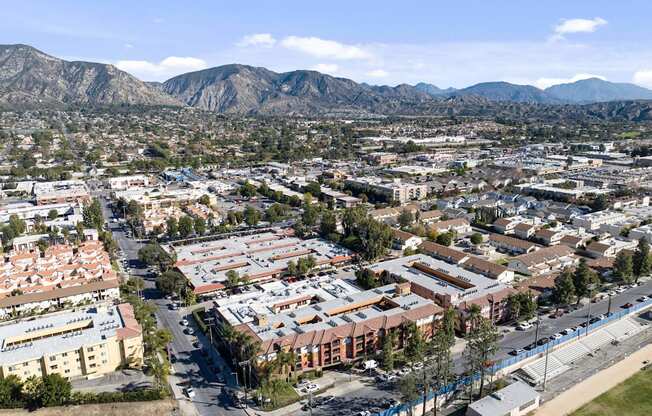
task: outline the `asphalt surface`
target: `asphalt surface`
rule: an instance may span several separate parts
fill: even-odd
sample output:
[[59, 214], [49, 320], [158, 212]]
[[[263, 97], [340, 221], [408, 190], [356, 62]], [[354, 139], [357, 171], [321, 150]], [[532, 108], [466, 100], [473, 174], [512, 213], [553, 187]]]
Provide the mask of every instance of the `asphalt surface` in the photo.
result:
[[[164, 298], [161, 292], [156, 289], [154, 275], [148, 272], [146, 267], [138, 259], [138, 251], [145, 244], [131, 238], [127, 238], [126, 233], [117, 222], [112, 222], [113, 214], [109, 207], [109, 203], [104, 198], [100, 198], [104, 216], [109, 222], [109, 227], [120, 250], [119, 255], [123, 255], [128, 267], [127, 272], [133, 276], [138, 276], [144, 279], [145, 285], [143, 296], [157, 305], [156, 315], [159, 326], [169, 329], [173, 335], [173, 339], [169, 346], [170, 353], [175, 356], [170, 383], [176, 383], [180, 389], [191, 386], [197, 394], [192, 398], [185, 398], [194, 405], [199, 415], [245, 415], [244, 409], [234, 407], [230, 398], [224, 391], [225, 381], [227, 386], [235, 386], [235, 379], [229, 368], [215, 349], [209, 347], [210, 343], [196, 326], [193, 317], [189, 314], [184, 316], [177, 310], [173, 310], [169, 307], [172, 302]], [[185, 334], [186, 327], [180, 323], [183, 319], [187, 320], [194, 329], [194, 335]], [[209, 352], [208, 356], [204, 356], [201, 351], [202, 346]], [[200, 348], [196, 348], [192, 345], [196, 340], [201, 344]]]

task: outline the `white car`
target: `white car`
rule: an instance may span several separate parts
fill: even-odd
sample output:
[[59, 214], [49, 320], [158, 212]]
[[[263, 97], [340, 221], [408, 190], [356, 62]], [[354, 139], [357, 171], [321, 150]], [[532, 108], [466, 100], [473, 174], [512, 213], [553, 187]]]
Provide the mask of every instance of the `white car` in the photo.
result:
[[304, 394], [313, 393], [319, 390], [319, 386], [317, 384], [313, 383], [308, 383], [308, 384], [301, 388], [300, 391]]
[[563, 335], [560, 333], [556, 333], [550, 336], [550, 337], [552, 340], [556, 340], [562, 338]]
[[181, 325], [186, 326], [190, 325], [189, 324], [188, 320], [186, 319], [184, 319], [180, 321]]
[[196, 393], [194, 389], [190, 387], [186, 389], [186, 395], [190, 398], [192, 398], [196, 396]]
[[524, 331], [529, 329], [533, 327], [533, 326], [531, 323], [527, 322], [523, 322], [516, 327], [517, 330]]
[[186, 329], [186, 333], [189, 335], [193, 335], [194, 333], [194, 332], [193, 328], [187, 327]]

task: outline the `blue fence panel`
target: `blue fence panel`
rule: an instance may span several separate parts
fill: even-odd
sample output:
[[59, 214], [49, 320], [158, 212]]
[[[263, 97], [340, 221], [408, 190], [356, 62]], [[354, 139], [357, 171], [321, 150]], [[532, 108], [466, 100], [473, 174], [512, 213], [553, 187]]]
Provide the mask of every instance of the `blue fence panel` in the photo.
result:
[[[572, 339], [581, 337], [587, 333], [587, 328], [580, 328], [570, 334], [563, 336], [559, 339], [535, 348], [513, 357], [506, 358], [494, 364], [491, 368], [490, 373], [498, 371], [538, 354], [544, 353], [547, 349], [566, 342]], [[601, 320], [588, 326], [588, 333], [606, 324], [619, 319], [632, 313], [652, 305], [652, 298], [642, 302], [638, 303], [629, 308], [615, 312]], [[466, 376], [439, 389], [436, 393], [430, 391], [426, 400], [430, 400], [436, 395], [443, 395], [455, 390], [462, 386], [468, 385], [473, 380], [477, 380], [481, 377], [479, 373], [476, 373], [471, 376]], [[397, 406], [375, 414], [377, 416], [393, 416], [397, 415], [408, 408], [408, 404], [401, 404]], [[422, 397], [412, 402], [412, 406], [422, 404], [424, 398]]]

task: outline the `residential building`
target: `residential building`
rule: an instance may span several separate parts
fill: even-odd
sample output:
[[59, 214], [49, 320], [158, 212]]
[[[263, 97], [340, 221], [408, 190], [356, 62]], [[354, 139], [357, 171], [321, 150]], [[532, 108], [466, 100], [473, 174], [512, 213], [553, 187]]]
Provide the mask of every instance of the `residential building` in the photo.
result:
[[345, 184], [362, 192], [370, 192], [385, 198], [389, 202], [394, 202], [405, 203], [412, 200], [418, 200], [426, 198], [428, 191], [428, 185], [424, 184], [417, 184], [408, 182], [404, 182], [399, 179], [395, 179], [392, 181], [385, 181], [380, 178], [372, 177], [365, 177], [363, 178], [352, 178], [346, 179]]
[[51, 374], [58, 374], [68, 379], [90, 378], [113, 372], [120, 368], [129, 367], [140, 368], [143, 363], [143, 353], [142, 330], [135, 318], [132, 306], [128, 304], [113, 305], [99, 304], [78, 310], [64, 311], [46, 315], [31, 320], [13, 321], [0, 325], [0, 377], [15, 375], [23, 380], [33, 376], [39, 377]]
[[253, 234], [237, 236], [185, 245], [168, 245], [163, 248], [177, 259], [175, 266], [186, 278], [196, 295], [205, 295], [223, 290], [227, 279], [226, 275], [230, 270], [238, 273], [239, 277], [252, 283], [281, 277], [287, 270], [289, 262], [297, 262], [301, 257], [313, 256], [318, 268], [342, 264], [351, 260], [353, 253], [349, 250], [325, 240], [319, 239], [302, 240], [293, 236], [291, 228], [260, 230]]
[[492, 233], [489, 237], [489, 243], [498, 250], [512, 254], [524, 254], [533, 252], [540, 248], [540, 246], [529, 241], [503, 235]]
[[381, 152], [375, 152], [368, 155], [368, 160], [370, 164], [377, 165], [387, 165], [392, 164], [397, 162], [398, 158], [397, 154], [393, 153]]
[[513, 270], [522, 274], [536, 276], [562, 270], [563, 268], [573, 266], [580, 260], [574, 255], [574, 250], [565, 245], [557, 245], [546, 247], [530, 253], [521, 255], [510, 259], [508, 267]]
[[506, 267], [452, 248], [444, 246], [440, 244], [428, 241], [424, 241], [419, 247], [420, 251], [437, 259], [445, 261], [449, 263], [458, 265], [468, 270], [482, 275], [491, 279], [506, 283], [514, 280], [514, 272]]
[[256, 341], [261, 343], [257, 359], [261, 363], [274, 360], [279, 351], [294, 351], [295, 362], [290, 371], [294, 374], [338, 365], [342, 363], [355, 361], [374, 355], [382, 350], [384, 337], [391, 333], [396, 337], [395, 347], [400, 350], [406, 345], [407, 335], [407, 326], [414, 323], [427, 340], [431, 337], [435, 321], [440, 317], [443, 310], [430, 301], [410, 292], [410, 284], [392, 284], [360, 292], [299, 308], [285, 311], [272, 315], [257, 315], [253, 321], [234, 326], [235, 330], [248, 334]]
[[573, 226], [581, 227], [589, 231], [594, 231], [600, 229], [600, 226], [604, 224], [614, 224], [626, 220], [626, 215], [620, 212], [607, 210], [603, 211], [599, 211], [578, 216], [572, 219]]
[[438, 233], [445, 233], [451, 231], [460, 235], [469, 234], [472, 230], [469, 221], [465, 219], [461, 218], [455, 218], [448, 220], [435, 222], [428, 225], [427, 228], [433, 230], [434, 230]]
[[411, 233], [396, 229], [392, 227], [393, 241], [393, 248], [402, 251], [407, 249], [416, 250], [421, 244], [424, 240], [420, 237]]

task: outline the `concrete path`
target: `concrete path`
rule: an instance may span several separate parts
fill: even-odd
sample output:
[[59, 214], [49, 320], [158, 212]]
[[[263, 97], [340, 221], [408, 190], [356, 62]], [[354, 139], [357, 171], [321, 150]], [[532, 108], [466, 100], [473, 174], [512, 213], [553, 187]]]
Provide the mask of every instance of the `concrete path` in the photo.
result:
[[580, 382], [568, 390], [546, 403], [536, 411], [535, 416], [556, 416], [567, 415], [634, 375], [644, 367], [643, 361], [652, 361], [652, 343], [634, 353], [612, 366]]

